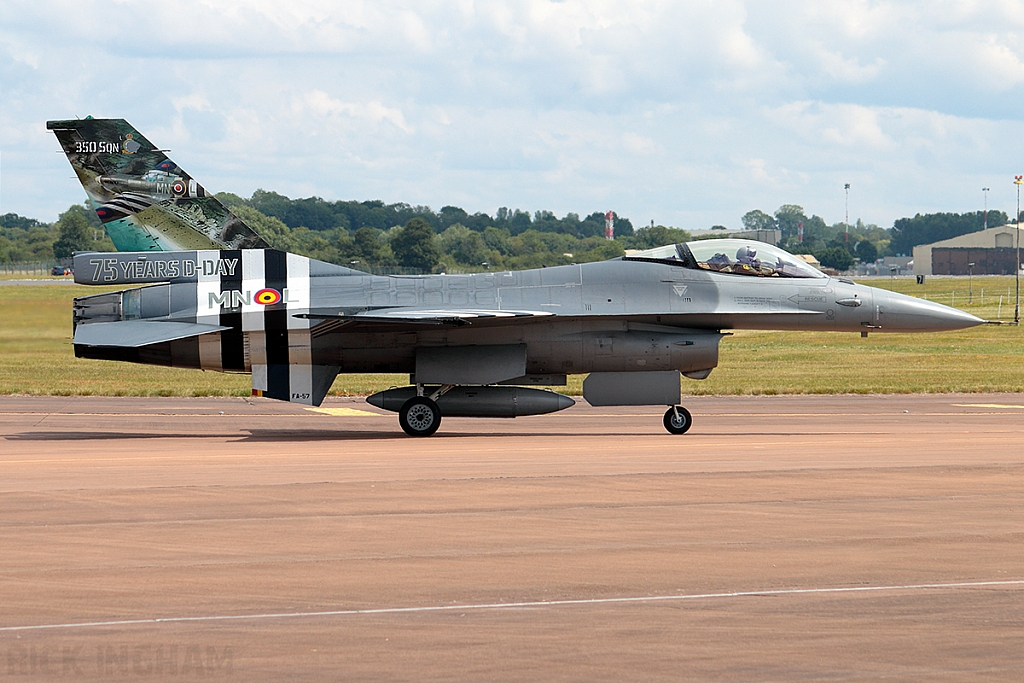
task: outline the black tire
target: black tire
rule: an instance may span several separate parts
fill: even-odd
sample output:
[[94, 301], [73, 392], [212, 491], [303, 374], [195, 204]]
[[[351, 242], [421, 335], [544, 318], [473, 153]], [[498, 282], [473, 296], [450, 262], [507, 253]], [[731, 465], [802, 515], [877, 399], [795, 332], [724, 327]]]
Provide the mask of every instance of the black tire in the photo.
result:
[[677, 407], [668, 409], [664, 417], [663, 422], [666, 429], [669, 433], [679, 435], [686, 433], [692, 425], [692, 416], [682, 405]]
[[400, 425], [404, 432], [411, 436], [430, 436], [436, 432], [441, 422], [441, 414], [436, 402], [427, 397], [417, 396], [410, 399], [403, 404], [399, 411], [399, 419]]

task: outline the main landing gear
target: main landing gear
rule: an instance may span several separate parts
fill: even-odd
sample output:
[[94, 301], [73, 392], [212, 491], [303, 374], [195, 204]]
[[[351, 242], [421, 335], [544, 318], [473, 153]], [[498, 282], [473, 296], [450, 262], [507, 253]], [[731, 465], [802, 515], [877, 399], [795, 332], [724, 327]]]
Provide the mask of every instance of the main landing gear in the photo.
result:
[[679, 435], [686, 433], [692, 425], [692, 416], [683, 406], [673, 406], [665, 413], [663, 421], [665, 428], [669, 433]]
[[404, 432], [411, 436], [429, 436], [435, 433], [440, 425], [441, 419], [441, 414], [436, 402], [427, 396], [415, 396], [406, 401], [399, 410], [399, 423]]
[[429, 436], [435, 433], [440, 426], [441, 413], [436, 400], [452, 389], [455, 385], [442, 385], [426, 396], [426, 387], [422, 384], [416, 384], [416, 391], [417, 395], [407, 400], [399, 410], [399, 423], [405, 433], [411, 436]]

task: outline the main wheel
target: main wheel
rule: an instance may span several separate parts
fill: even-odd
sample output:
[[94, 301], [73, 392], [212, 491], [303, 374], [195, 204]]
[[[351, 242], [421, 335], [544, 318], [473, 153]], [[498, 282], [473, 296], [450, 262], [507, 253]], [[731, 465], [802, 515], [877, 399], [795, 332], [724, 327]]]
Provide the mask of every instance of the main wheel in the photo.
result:
[[440, 424], [441, 414], [436, 402], [424, 396], [416, 396], [406, 401], [399, 410], [399, 421], [403, 430], [410, 436], [429, 436], [436, 432]]
[[679, 435], [686, 433], [692, 424], [692, 418], [690, 413], [682, 406], [678, 406], [668, 409], [664, 416], [663, 423], [668, 432]]

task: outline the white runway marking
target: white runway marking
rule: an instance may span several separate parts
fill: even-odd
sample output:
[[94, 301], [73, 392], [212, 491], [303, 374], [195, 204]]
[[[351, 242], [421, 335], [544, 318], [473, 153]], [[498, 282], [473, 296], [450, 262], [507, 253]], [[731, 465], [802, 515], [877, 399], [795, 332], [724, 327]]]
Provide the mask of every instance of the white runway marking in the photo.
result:
[[1024, 409], [1024, 405], [1008, 404], [989, 404], [980, 403], [976, 404], [952, 404], [957, 407], [974, 407], [981, 408], [1004, 409]]
[[663, 602], [691, 600], [707, 600], [729, 598], [852, 593], [988, 587], [1024, 586], [1024, 579], [1013, 580], [922, 584], [820, 588], [801, 588], [717, 593], [560, 600], [504, 603], [465, 604], [306, 612], [174, 617], [0, 627], [0, 632], [17, 632], [56, 629], [74, 629], [118, 626], [226, 621], [257, 620], [416, 613], [479, 610], [498, 610], [587, 605]]

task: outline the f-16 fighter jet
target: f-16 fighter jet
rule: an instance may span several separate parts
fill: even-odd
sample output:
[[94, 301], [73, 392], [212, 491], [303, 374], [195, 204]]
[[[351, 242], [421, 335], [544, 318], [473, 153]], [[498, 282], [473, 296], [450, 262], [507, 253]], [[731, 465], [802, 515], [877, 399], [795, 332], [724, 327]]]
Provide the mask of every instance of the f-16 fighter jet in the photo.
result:
[[574, 399], [537, 386], [565, 386], [567, 374], [587, 374], [582, 395], [592, 406], [665, 405], [664, 426], [672, 434], [686, 433], [692, 417], [680, 402], [680, 375], [699, 381], [717, 367], [719, 340], [732, 329], [920, 332], [952, 330], [979, 325], [983, 320], [953, 308], [827, 276], [780, 248], [750, 240], [720, 239], [669, 245], [602, 262], [519, 271], [455, 275], [379, 276], [275, 250], [123, 119], [86, 119], [49, 122], [119, 253], [78, 253], [74, 259], [75, 282], [93, 285], [131, 285], [128, 289], [74, 300], [74, 349], [77, 357], [252, 374], [252, 394], [312, 406], [320, 405], [338, 373], [409, 373], [411, 385], [377, 393], [367, 399], [371, 404], [398, 413], [401, 428], [412, 437], [434, 434], [444, 416], [512, 417], [553, 412], [574, 405]]

